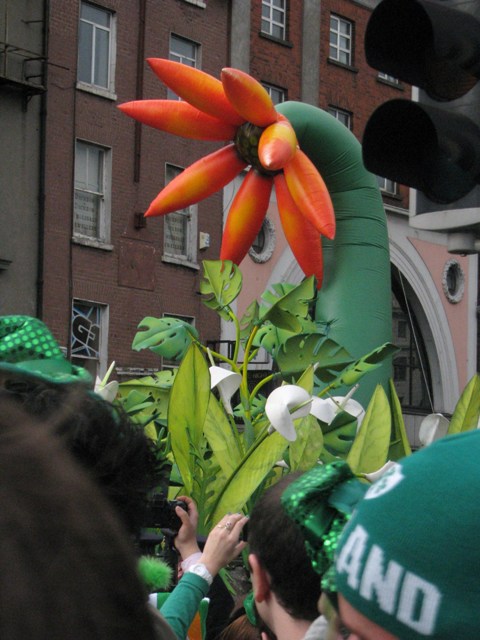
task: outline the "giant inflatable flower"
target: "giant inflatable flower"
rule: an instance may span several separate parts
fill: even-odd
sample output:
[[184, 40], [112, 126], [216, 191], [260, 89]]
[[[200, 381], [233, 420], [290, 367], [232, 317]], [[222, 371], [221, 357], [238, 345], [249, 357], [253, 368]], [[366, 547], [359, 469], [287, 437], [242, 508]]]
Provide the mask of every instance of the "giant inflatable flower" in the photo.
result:
[[299, 148], [294, 130], [287, 118], [279, 114], [265, 88], [248, 74], [237, 69], [224, 68], [221, 73], [221, 81], [198, 69], [168, 59], [148, 59], [153, 72], [182, 100], [138, 100], [118, 105], [123, 112], [143, 123], [175, 135], [200, 140], [231, 141], [227, 145], [192, 164], [167, 185], [152, 202], [144, 216], [164, 215], [196, 203], [221, 189], [245, 169], [250, 168], [231, 205], [223, 233], [220, 259], [240, 264], [260, 230], [269, 205], [271, 190], [275, 189], [282, 227], [293, 253], [305, 275], [315, 275], [320, 288], [323, 276], [321, 234], [332, 240], [335, 233], [335, 217], [330, 197], [324, 182], [313, 163]]

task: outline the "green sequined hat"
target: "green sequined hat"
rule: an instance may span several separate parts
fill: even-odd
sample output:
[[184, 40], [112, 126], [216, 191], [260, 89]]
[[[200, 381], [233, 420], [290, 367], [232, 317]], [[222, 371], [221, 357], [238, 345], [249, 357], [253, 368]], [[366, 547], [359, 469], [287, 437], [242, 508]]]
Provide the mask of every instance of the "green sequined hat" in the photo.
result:
[[315, 570], [321, 577], [322, 589], [331, 593], [336, 592], [334, 566], [334, 555], [340, 534], [358, 502], [363, 498], [368, 486], [357, 479], [346, 462], [339, 460], [326, 465], [318, 465], [301, 476], [282, 493], [281, 502], [288, 516], [294, 520], [302, 532], [307, 550]]
[[22, 315], [12, 315], [10, 316], [0, 316], [0, 376], [3, 380], [9, 379], [11, 375], [32, 378], [51, 384], [64, 384], [78, 383], [93, 387], [92, 378], [86, 369], [72, 365], [64, 356], [58, 344], [50, 331], [42, 321], [36, 318]]

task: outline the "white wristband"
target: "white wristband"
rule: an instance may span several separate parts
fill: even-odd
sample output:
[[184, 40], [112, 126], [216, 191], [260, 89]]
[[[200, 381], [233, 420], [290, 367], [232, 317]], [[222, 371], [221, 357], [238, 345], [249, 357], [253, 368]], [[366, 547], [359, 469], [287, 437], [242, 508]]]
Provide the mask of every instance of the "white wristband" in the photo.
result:
[[182, 568], [184, 572], [188, 571], [189, 567], [198, 562], [203, 552], [199, 551], [190, 555], [181, 562], [181, 568]]
[[199, 576], [205, 580], [210, 586], [213, 581], [213, 577], [207, 568], [203, 563], [195, 563], [189, 567], [187, 571], [195, 574]]

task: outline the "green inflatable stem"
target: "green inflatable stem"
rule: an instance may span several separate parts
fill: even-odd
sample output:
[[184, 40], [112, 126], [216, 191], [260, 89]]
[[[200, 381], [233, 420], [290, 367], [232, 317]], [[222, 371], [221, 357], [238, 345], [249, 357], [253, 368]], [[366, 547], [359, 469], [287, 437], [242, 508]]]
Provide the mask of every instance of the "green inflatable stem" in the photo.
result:
[[[329, 337], [345, 347], [354, 358], [359, 358], [392, 339], [391, 285], [389, 247], [385, 211], [375, 176], [366, 170], [363, 164], [360, 143], [348, 129], [327, 112], [307, 104], [296, 102], [286, 102], [276, 105], [277, 110], [288, 118], [295, 130], [300, 147], [308, 156], [323, 177], [332, 199], [336, 218], [336, 235], [333, 241], [323, 240], [324, 256], [324, 281], [316, 302], [316, 320], [329, 325]], [[390, 357], [378, 368], [362, 378], [355, 398], [366, 407], [377, 385], [381, 384], [388, 395], [392, 366]], [[340, 395], [347, 390], [339, 390], [334, 395]]]

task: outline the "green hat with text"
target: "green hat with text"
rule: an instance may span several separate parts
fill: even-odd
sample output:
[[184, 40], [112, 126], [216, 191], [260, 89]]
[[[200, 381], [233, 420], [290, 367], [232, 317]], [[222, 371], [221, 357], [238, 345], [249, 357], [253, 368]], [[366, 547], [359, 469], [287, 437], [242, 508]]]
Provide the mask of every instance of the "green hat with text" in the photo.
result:
[[474, 430], [459, 435], [447, 436], [404, 459], [370, 487], [344, 529], [336, 550], [336, 584], [338, 591], [352, 607], [379, 626], [402, 640], [417, 640], [421, 638], [450, 639], [480, 638], [480, 430]]
[[86, 369], [73, 365], [65, 358], [61, 349], [50, 331], [42, 321], [33, 317], [21, 315], [11, 315], [9, 316], [0, 316], [0, 379], [4, 381], [20, 377], [38, 380], [50, 384], [78, 383], [93, 387], [92, 378]]

